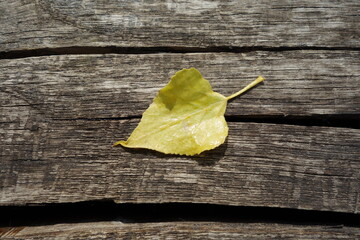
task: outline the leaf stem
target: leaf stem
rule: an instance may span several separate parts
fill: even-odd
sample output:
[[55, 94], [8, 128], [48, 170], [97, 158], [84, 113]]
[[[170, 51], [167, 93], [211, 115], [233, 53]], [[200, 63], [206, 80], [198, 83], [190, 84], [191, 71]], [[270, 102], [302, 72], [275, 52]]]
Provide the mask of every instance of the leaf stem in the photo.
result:
[[246, 91], [252, 88], [258, 84], [265, 80], [262, 76], [259, 76], [259, 77], [245, 87], [241, 90], [225, 98], [228, 100], [229, 100], [240, 95]]

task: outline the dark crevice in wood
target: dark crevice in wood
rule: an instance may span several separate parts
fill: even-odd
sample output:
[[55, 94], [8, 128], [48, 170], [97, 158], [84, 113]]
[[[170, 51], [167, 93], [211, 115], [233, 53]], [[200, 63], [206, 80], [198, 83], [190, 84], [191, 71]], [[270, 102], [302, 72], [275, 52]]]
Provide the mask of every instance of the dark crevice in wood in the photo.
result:
[[113, 46], [103, 47], [86, 47], [74, 46], [72, 47], [48, 48], [21, 50], [17, 50], [5, 52], [0, 52], [0, 59], [16, 59], [30, 57], [34, 57], [56, 55], [79, 54], [146, 54], [169, 53], [218, 53], [222, 52], [239, 53], [244, 53], [256, 51], [270, 51], [274, 52], [287, 51], [310, 50], [325, 50], [334, 51], [339, 50], [360, 51], [360, 48], [355, 47], [325, 47], [305, 46], [285, 47], [287, 46], [271, 47], [264, 46], [242, 47], [230, 47], [226, 46], [206, 47], [203, 48], [199, 47], [117, 47]]
[[356, 114], [345, 114], [343, 115], [323, 115], [301, 116], [258, 116], [260, 115], [254, 116], [226, 116], [226, 120], [229, 122], [245, 122], [262, 123], [285, 124], [289, 125], [308, 126], [317, 126], [332, 127], [351, 128], [360, 129], [360, 115]]
[[90, 202], [51, 204], [40, 206], [0, 206], [0, 227], [33, 226], [49, 225], [63, 223], [97, 222], [100, 221], [119, 221], [125, 223], [171, 222], [178, 221], [234, 222], [253, 223], [251, 222], [278, 223], [300, 225], [340, 225], [360, 227], [360, 215], [356, 214], [333, 212], [306, 210], [260, 207], [247, 207], [206, 204], [178, 203], [148, 204], [116, 204], [111, 201], [92, 201]]
[[[351, 114], [345, 115], [324, 115], [302, 116], [262, 116], [258, 115], [254, 116], [234, 116], [236, 115], [229, 116], [225, 116], [228, 122], [246, 122], [259, 123], [282, 124], [290, 125], [307, 126], [315, 126], [334, 127], [349, 128], [360, 129], [360, 115], [355, 114]], [[120, 117], [98, 118], [82, 118], [60, 119], [55, 119], [53, 120], [68, 121], [105, 121], [124, 120], [139, 119], [142, 117], [139, 115], [135, 115], [133, 116]]]

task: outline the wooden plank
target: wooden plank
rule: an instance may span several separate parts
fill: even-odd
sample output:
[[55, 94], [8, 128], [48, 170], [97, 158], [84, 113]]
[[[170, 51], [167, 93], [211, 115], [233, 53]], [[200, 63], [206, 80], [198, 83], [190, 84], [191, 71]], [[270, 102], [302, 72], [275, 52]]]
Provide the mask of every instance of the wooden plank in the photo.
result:
[[55, 203], [85, 201], [106, 199], [121, 203], [147, 203], [180, 202], [206, 203], [247, 206], [260, 206], [334, 211], [357, 213], [359, 209], [360, 149], [360, 129], [297, 126], [253, 123], [229, 123], [229, 136], [227, 142], [218, 148], [196, 157], [170, 156], [151, 151], [116, 148], [110, 146], [117, 140], [126, 139], [139, 120], [52, 120], [44, 118], [34, 109], [21, 106], [2, 120], [1, 136], [0, 205], [20, 205], [34, 203]]
[[255, 46], [272, 47], [286, 46], [291, 47], [313, 46], [318, 47], [360, 47], [358, 12], [360, 8], [358, 0], [342, 1], [301, 1], [283, 0], [270, 2], [265, 0], [257, 1], [248, 0], [242, 1], [233, 0], [225, 1], [197, 1], [187, 0], [175, 2], [171, 1], [110, 1], [105, 4], [97, 1], [64, 1], [45, 0], [33, 1], [15, 0], [10, 2], [0, 1], [0, 51], [26, 50], [41, 48], [54, 48], [76, 46], [159, 47], [251, 47]]
[[[247, 70], [254, 62], [266, 69], [265, 76], [270, 76], [267, 83], [230, 104], [228, 114], [270, 115], [294, 113], [299, 115], [322, 114], [357, 114], [359, 110], [359, 87], [358, 52], [293, 51], [280, 53], [256, 52], [249, 56], [242, 54], [171, 54], [84, 56], [55, 56], [1, 61], [1, 145], [2, 167], [0, 171], [0, 201], [2, 205], [13, 204], [70, 202], [103, 199], [112, 199], [118, 202], [191, 202], [254, 206], [266, 206], [352, 212], [359, 212], [359, 130], [351, 129], [293, 126], [266, 124], [230, 123], [230, 138], [227, 143], [210, 154], [195, 158], [172, 157], [145, 151], [131, 151], [110, 148], [113, 142], [127, 137], [138, 120], [117, 121], [110, 118], [119, 116], [126, 117], [141, 114], [168, 76], [174, 73], [174, 65], [197, 66], [213, 84], [215, 90], [228, 95], [241, 83], [253, 79]], [[243, 75], [246, 81], [240, 80]]]
[[183, 68], [197, 67], [211, 83], [214, 90], [226, 96], [240, 89], [261, 74], [267, 79], [264, 84], [229, 103], [226, 116], [300, 116], [349, 114], [359, 116], [360, 106], [360, 51], [302, 51], [268, 52], [259, 51], [244, 54], [226, 53], [168, 54], [70, 55], [41, 57], [7, 60], [0, 60], [0, 97], [2, 110], [4, 114], [15, 107], [29, 107], [43, 117], [54, 119], [69, 119], [84, 118], [89, 119], [140, 116], [150, 103], [160, 88], [164, 86], [175, 72]]
[[51, 225], [47, 226], [0, 228], [0, 237], [3, 239], [62, 239], [112, 239], [116, 238], [127, 239], [317, 239], [358, 239], [360, 236], [360, 232], [359, 228], [342, 226], [304, 225], [299, 225], [268, 223], [229, 223], [207, 222], [182, 222], [160, 223], [139, 223], [127, 224], [115, 222], [99, 222]]

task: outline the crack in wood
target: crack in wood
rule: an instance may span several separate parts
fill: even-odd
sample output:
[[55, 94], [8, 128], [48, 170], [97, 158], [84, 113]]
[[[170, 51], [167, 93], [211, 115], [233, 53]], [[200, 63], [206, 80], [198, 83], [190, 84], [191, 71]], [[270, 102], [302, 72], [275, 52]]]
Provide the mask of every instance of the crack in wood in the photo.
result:
[[[226, 121], [229, 122], [241, 122], [260, 123], [281, 124], [303, 126], [319, 126], [332, 127], [349, 128], [360, 129], [360, 115], [355, 114], [353, 115], [349, 114], [339, 115], [333, 114], [335, 115], [324, 115], [302, 116], [260, 116], [256, 115], [254, 116], [245, 116], [225, 115]], [[52, 120], [65, 121], [109, 121], [124, 120], [141, 119], [142, 115], [134, 115], [132, 116], [119, 117], [95, 118], [62, 118], [54, 119]]]

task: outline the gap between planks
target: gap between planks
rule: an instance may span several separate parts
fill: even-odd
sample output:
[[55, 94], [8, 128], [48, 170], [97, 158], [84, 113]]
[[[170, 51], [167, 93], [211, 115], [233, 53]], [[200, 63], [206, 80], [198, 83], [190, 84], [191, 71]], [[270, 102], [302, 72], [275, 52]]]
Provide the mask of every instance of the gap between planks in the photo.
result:
[[0, 206], [0, 210], [2, 214], [0, 217], [0, 227], [33, 226], [39, 226], [68, 223], [92, 222], [105, 221], [119, 221], [123, 223], [147, 223], [162, 222], [193, 221], [235, 223], [257, 223], [261, 222], [297, 225], [337, 225], [360, 228], [360, 214], [310, 210], [303, 210], [287, 208], [254, 207], [234, 206], [211, 204], [181, 203], [143, 204], [117, 204], [112, 201], [99, 200], [95, 201], [55, 204], [48, 204], [28, 206]]
[[199, 47], [179, 47], [175, 46], [163, 47], [117, 47], [113, 46], [103, 47], [92, 47], [72, 46], [70, 47], [49, 48], [29, 49], [8, 51], [0, 52], [0, 59], [17, 59], [30, 57], [34, 57], [58, 55], [68, 55], [75, 54], [79, 55], [98, 54], [139, 54], [184, 53], [220, 53], [224, 52], [231, 53], [246, 53], [259, 51], [280, 52], [289, 51], [308, 50], [331, 51], [360, 51], [360, 47], [328, 47], [306, 46], [300, 46], [288, 47], [284, 46], [276, 47], [256, 46], [250, 47], [235, 47], [227, 46], [207, 47], [203, 48]]

